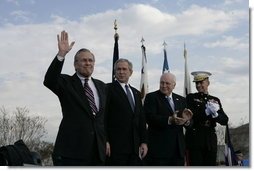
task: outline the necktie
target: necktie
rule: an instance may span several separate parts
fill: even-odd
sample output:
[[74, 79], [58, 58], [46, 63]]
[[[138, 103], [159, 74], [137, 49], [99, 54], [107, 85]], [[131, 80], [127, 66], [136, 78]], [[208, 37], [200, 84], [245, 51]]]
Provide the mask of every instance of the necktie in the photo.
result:
[[89, 104], [93, 113], [94, 116], [97, 112], [97, 109], [94, 98], [94, 94], [93, 94], [92, 90], [88, 84], [88, 80], [90, 79], [85, 79], [84, 87], [85, 91], [85, 93], [89, 102]]
[[175, 112], [175, 107], [173, 101], [173, 99], [172, 98], [168, 96], [167, 98], [173, 112]]
[[125, 85], [126, 93], [130, 104], [133, 111], [134, 111], [134, 107], [135, 107], [133, 99], [131, 93], [129, 89], [129, 86], [127, 85]]

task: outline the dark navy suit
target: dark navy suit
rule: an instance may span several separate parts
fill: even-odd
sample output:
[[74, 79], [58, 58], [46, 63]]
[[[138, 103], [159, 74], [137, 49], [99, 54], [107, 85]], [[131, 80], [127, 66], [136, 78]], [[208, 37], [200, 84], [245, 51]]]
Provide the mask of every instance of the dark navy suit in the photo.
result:
[[[174, 124], [170, 125], [168, 123], [168, 118], [173, 115], [173, 111], [168, 102], [164, 94], [163, 95], [159, 90], [149, 93], [146, 96], [144, 104], [144, 108], [148, 125], [148, 150], [147, 159], [148, 165], [184, 165], [185, 145], [183, 130], [183, 126], [175, 125]], [[185, 98], [172, 92], [172, 96], [174, 103], [175, 107], [175, 111], [179, 111], [181, 113], [186, 107], [186, 103]]]
[[[105, 84], [101, 81], [96, 79], [91, 78], [97, 90], [99, 97], [99, 103], [100, 105], [99, 110], [95, 117], [92, 113], [86, 96], [81, 81], [76, 74], [72, 75], [72, 76], [61, 74], [62, 69], [64, 61], [59, 61], [56, 57], [51, 64], [45, 76], [44, 85], [52, 91], [58, 96], [62, 109], [62, 118], [61, 122], [57, 136], [54, 148], [53, 155], [54, 164], [67, 165], [95, 165], [105, 162], [105, 154], [106, 138], [104, 124], [104, 115], [106, 96], [105, 88]], [[68, 161], [69, 159], [74, 161], [74, 163], [64, 163], [64, 161]], [[98, 163], [94, 163], [94, 159], [99, 160]]]
[[132, 92], [135, 100], [135, 110], [133, 111], [129, 102], [127, 96], [125, 92], [117, 80], [115, 82], [107, 84], [108, 92], [106, 108], [106, 115], [107, 135], [107, 139], [110, 144], [111, 148], [111, 156], [109, 159], [109, 165], [140, 165], [139, 156], [138, 158], [139, 152], [139, 147], [141, 143], [146, 143], [147, 139], [146, 130], [146, 126], [145, 117], [143, 111], [140, 92], [136, 89], [130, 86]]

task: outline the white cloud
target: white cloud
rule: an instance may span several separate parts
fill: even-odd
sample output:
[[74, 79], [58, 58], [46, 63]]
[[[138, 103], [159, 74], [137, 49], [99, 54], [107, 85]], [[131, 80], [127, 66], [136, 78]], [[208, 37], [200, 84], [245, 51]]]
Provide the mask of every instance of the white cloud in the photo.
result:
[[34, 14], [29, 13], [31, 12], [20, 10], [16, 10], [18, 11], [14, 11], [9, 14], [12, 16], [13, 16], [15, 21], [24, 22], [24, 23], [28, 23], [32, 21], [31, 18], [33, 15]]
[[249, 61], [247, 57], [246, 60], [243, 60], [243, 58], [239, 59], [231, 58], [227, 57], [229, 58], [222, 58], [220, 63], [222, 67], [221, 66], [221, 71], [223, 71], [236, 76], [236, 75], [239, 76], [239, 75], [241, 76], [247, 74], [245, 73], [249, 73]]
[[225, 2], [224, 1], [225, 5], [228, 5], [241, 3], [246, 0], [224, 0]]
[[198, 35], [206, 33], [208, 34], [215, 33], [221, 33], [229, 30], [233, 27], [239, 23], [239, 20], [248, 17], [248, 11], [224, 11], [216, 9], [213, 9], [205, 7], [201, 7], [197, 5], [192, 5], [192, 6], [181, 14], [177, 16], [178, 24], [178, 32], [181, 31], [181, 34], [194, 34]]
[[205, 47], [212, 48], [221, 47], [237, 49], [242, 50], [246, 50], [250, 47], [249, 46], [248, 40], [250, 39], [243, 37], [245, 38], [236, 38], [232, 36], [223, 36], [221, 40], [218, 40], [214, 42], [206, 43], [204, 45]]
[[20, 5], [18, 1], [19, 0], [6, 0], [7, 2], [12, 3], [18, 6], [19, 5]]

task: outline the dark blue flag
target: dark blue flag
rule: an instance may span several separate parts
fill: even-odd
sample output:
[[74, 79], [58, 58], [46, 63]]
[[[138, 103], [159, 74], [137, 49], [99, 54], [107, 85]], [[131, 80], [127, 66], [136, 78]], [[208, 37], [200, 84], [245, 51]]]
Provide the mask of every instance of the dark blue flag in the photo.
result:
[[112, 83], [115, 79], [115, 77], [114, 66], [115, 62], [119, 59], [119, 55], [118, 42], [119, 37], [118, 33], [115, 33], [114, 39], [115, 41], [114, 46], [113, 59], [112, 74]]
[[164, 51], [163, 49], [164, 53], [164, 60], [163, 65], [162, 74], [166, 72], [170, 72], [169, 69], [169, 67], [167, 57], [166, 47], [167, 45], [165, 41], [164, 41], [163, 45], [164, 47]]

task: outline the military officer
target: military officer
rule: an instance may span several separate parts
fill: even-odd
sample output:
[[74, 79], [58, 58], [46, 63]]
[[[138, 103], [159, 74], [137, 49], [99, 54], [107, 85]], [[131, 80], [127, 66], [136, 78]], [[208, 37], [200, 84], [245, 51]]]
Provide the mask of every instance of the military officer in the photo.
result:
[[215, 131], [216, 123], [218, 123], [222, 125], [226, 125], [228, 121], [228, 117], [224, 112], [220, 101], [217, 97], [210, 95], [208, 91], [208, 87], [210, 84], [209, 78], [212, 74], [210, 72], [202, 71], [198, 71], [190, 73], [195, 77], [193, 81], [196, 85], [197, 93], [192, 93], [187, 95], [186, 99], [187, 103], [187, 107], [193, 112], [192, 122], [192, 126], [186, 130], [186, 134], [187, 158], [190, 166], [216, 166], [217, 144], [217, 136]]

